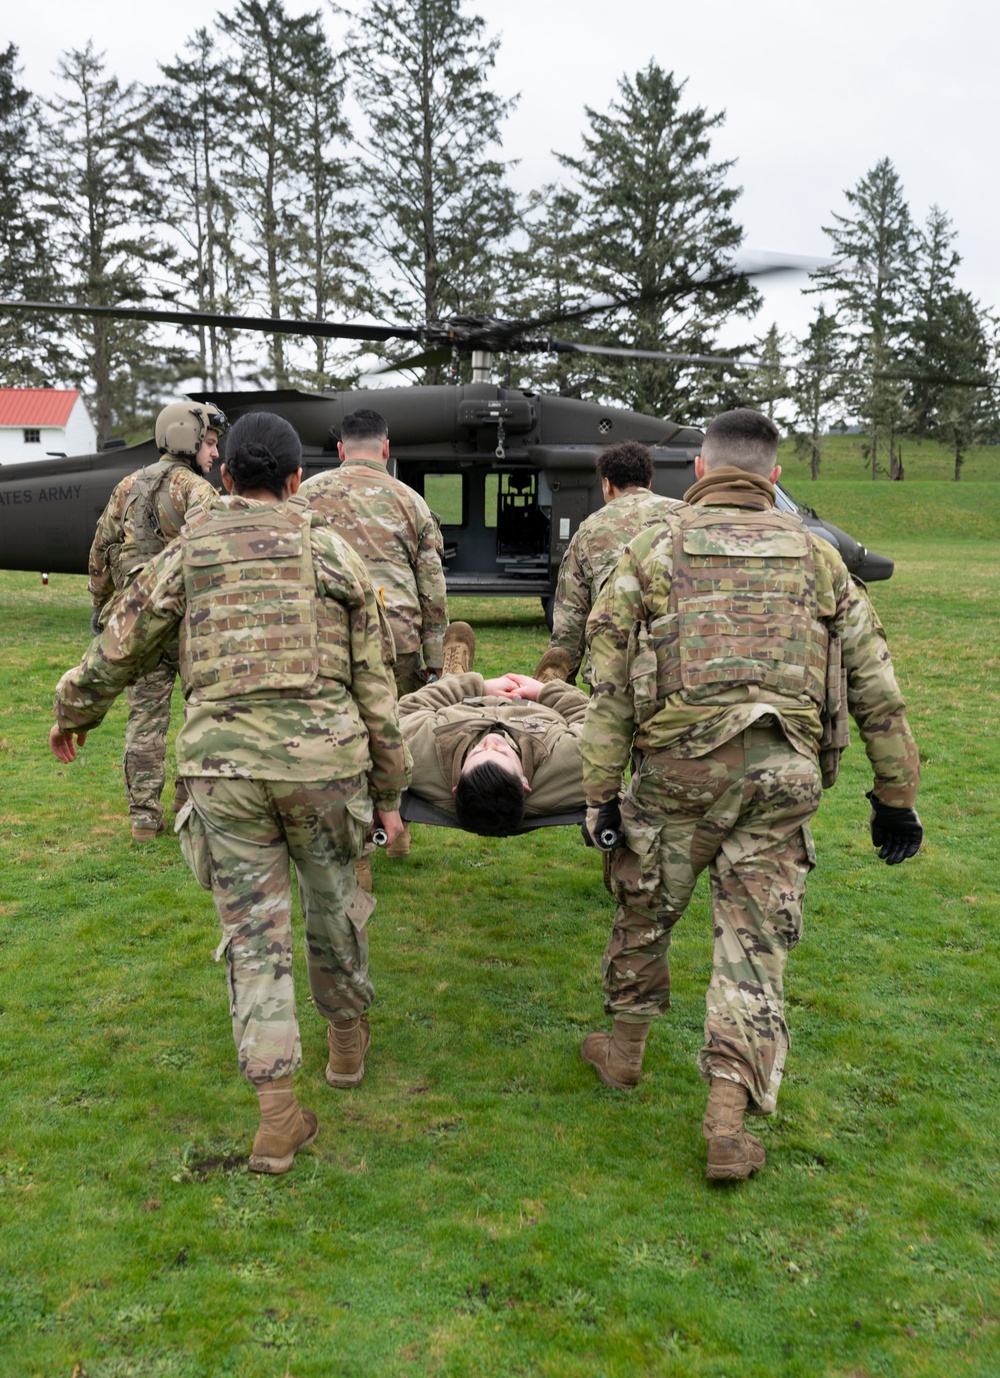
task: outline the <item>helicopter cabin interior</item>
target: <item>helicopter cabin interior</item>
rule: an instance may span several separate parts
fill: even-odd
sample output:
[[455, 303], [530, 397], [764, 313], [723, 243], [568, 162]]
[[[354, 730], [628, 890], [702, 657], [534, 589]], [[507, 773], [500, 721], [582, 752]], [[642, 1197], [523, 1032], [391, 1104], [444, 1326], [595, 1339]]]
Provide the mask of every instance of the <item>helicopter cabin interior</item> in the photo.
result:
[[449, 590], [455, 593], [501, 593], [505, 591], [546, 595], [550, 587], [552, 496], [545, 474], [530, 463], [476, 460], [440, 463], [399, 460], [398, 477], [422, 495], [441, 523]]

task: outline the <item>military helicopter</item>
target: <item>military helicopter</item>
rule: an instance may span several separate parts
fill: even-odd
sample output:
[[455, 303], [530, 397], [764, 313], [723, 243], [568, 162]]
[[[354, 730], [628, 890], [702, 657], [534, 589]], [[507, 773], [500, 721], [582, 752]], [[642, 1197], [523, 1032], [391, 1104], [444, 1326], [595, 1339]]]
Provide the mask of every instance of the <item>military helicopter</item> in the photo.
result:
[[[410, 338], [425, 347], [422, 352], [393, 366], [398, 369], [453, 363], [453, 382], [441, 385], [307, 392], [292, 389], [211, 394], [231, 421], [250, 410], [271, 410], [291, 421], [303, 443], [306, 478], [338, 465], [336, 446], [344, 413], [371, 406], [388, 419], [393, 473], [423, 496], [442, 523], [448, 591], [453, 595], [539, 597], [550, 624], [559, 563], [578, 524], [603, 504], [594, 464], [603, 447], [625, 439], [647, 444], [654, 461], [654, 491], [678, 498], [694, 483], [694, 462], [704, 436], [699, 429], [597, 402], [500, 386], [492, 381], [492, 358], [498, 352], [588, 353], [742, 366], [751, 361], [610, 348], [556, 339], [545, 328], [554, 321], [578, 318], [622, 304], [598, 301], [558, 317], [525, 323], [469, 316], [418, 326], [348, 325], [150, 309], [0, 302], [0, 309], [28, 309], [172, 323], [379, 342]], [[0, 568], [84, 574], [96, 522], [119, 479], [158, 457], [152, 440], [100, 454], [0, 466]], [[891, 578], [893, 560], [875, 553], [779, 488], [778, 501], [839, 550], [852, 574], [866, 581]], [[457, 360], [471, 354], [471, 382], [458, 382]], [[704, 291], [715, 284], [701, 281], [692, 286]], [[780, 264], [756, 272], [782, 271]]]

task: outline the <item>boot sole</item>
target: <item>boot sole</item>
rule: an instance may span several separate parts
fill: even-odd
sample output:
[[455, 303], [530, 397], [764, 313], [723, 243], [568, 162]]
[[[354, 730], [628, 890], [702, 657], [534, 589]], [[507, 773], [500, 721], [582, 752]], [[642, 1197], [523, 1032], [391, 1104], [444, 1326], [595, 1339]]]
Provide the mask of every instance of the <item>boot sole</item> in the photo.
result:
[[745, 1180], [754, 1175], [762, 1168], [764, 1164], [749, 1163], [749, 1164], [709, 1166], [706, 1170], [706, 1179], [719, 1181], [736, 1180]]
[[288, 1172], [292, 1166], [297, 1152], [313, 1143], [318, 1136], [319, 1128], [318, 1123], [311, 1135], [288, 1154], [280, 1158], [271, 1156], [251, 1154], [248, 1160], [248, 1169], [254, 1172], [278, 1175]]
[[354, 1073], [333, 1073], [328, 1062], [325, 1072], [325, 1078], [328, 1086], [338, 1089], [349, 1089], [359, 1084], [364, 1077], [365, 1073], [364, 1059], [362, 1059], [361, 1065], [358, 1071]]

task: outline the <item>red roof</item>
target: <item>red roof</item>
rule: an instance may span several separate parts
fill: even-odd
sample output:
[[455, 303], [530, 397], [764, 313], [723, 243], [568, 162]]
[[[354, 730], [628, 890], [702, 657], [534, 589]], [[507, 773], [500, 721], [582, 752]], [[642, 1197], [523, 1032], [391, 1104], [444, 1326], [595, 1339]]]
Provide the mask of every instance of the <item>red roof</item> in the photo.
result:
[[0, 427], [63, 427], [67, 424], [73, 407], [80, 395], [80, 390], [30, 389], [0, 388]]

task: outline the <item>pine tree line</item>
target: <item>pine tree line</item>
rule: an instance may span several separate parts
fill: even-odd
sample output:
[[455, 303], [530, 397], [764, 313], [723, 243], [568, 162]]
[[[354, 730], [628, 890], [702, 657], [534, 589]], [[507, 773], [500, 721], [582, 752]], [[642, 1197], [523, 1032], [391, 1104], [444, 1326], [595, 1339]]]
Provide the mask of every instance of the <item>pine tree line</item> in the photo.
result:
[[[499, 42], [462, 0], [366, 0], [335, 51], [319, 10], [292, 18], [282, 0], [241, 0], [191, 37], [154, 86], [122, 85], [92, 46], [61, 56], [57, 96], [42, 102], [21, 86], [15, 47], [0, 54], [0, 297], [116, 306], [169, 304], [182, 309], [348, 321], [362, 315], [409, 324], [479, 313], [551, 322], [553, 332], [587, 343], [677, 353], [750, 354], [758, 363], [740, 369], [576, 354], [511, 359], [517, 379], [694, 423], [724, 406], [757, 405], [793, 432], [815, 478], [826, 432], [839, 420], [856, 419], [865, 430], [872, 476], [901, 477], [900, 439], [934, 435], [953, 448], [956, 479], [968, 446], [996, 433], [996, 321], [957, 284], [956, 233], [946, 213], [933, 206], [923, 227], [915, 225], [896, 172], [888, 158], [864, 175], [825, 228], [833, 260], [805, 285], [820, 301], [803, 340], [750, 333], [761, 299], [751, 282], [727, 271], [743, 239], [731, 164], [712, 159], [712, 137], [724, 118], [690, 102], [683, 81], [654, 63], [622, 79], [607, 111], [585, 107], [580, 154], [558, 153], [565, 179], [518, 198], [503, 151], [503, 123], [517, 99], [490, 87]], [[181, 388], [342, 386], [359, 376], [360, 351], [317, 340], [199, 327], [176, 331], [171, 343], [142, 323], [10, 313], [0, 324], [0, 381], [5, 385], [83, 385], [91, 402], [100, 439], [144, 425], [162, 397]], [[572, 325], [572, 312], [596, 296], [623, 304]], [[422, 376], [441, 379], [435, 363]]]

